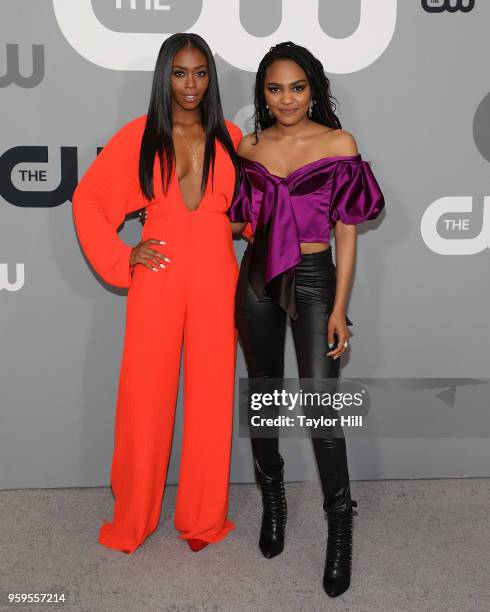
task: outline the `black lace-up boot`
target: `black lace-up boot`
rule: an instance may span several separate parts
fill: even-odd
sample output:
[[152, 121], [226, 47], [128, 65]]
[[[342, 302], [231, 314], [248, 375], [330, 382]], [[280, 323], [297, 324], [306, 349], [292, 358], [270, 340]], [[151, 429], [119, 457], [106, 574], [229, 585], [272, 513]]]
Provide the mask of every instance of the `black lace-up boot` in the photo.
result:
[[327, 511], [328, 533], [326, 559], [324, 571], [323, 586], [326, 593], [331, 597], [339, 596], [349, 588], [351, 575], [352, 561], [353, 535], [353, 507], [357, 507], [357, 502], [352, 499], [350, 509], [343, 511]]
[[287, 517], [287, 508], [283, 476], [283, 470], [284, 462], [282, 456], [279, 455], [280, 461], [280, 466], [273, 472], [266, 474], [262, 471], [256, 459], [255, 460], [255, 468], [257, 479], [261, 489], [262, 497], [263, 510], [259, 544], [260, 549], [266, 558], [271, 558], [278, 555], [283, 551], [286, 521]]

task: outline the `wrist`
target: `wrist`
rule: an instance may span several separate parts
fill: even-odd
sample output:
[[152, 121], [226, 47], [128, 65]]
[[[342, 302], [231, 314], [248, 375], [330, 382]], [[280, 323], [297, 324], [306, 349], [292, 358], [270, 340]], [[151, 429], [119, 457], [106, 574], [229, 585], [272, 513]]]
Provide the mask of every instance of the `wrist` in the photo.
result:
[[332, 309], [332, 315], [336, 315], [345, 316], [346, 310], [344, 306], [340, 304], [334, 304], [333, 308]]

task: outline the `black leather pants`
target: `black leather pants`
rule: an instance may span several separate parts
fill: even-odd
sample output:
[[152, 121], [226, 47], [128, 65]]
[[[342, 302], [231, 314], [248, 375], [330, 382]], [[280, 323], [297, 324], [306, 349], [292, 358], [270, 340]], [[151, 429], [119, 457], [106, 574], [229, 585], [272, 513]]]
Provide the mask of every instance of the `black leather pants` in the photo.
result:
[[[336, 272], [330, 248], [319, 253], [305, 254], [296, 268], [296, 297], [298, 320], [291, 320], [291, 324], [300, 378], [323, 378], [338, 379], [339, 361], [325, 355], [329, 351], [327, 337], [327, 320], [333, 306], [335, 291]], [[259, 299], [248, 282], [248, 272], [251, 248], [249, 244], [242, 260], [236, 294], [235, 320], [250, 379], [268, 378], [279, 379], [284, 377], [284, 356], [286, 321], [287, 314], [266, 295]], [[351, 497], [345, 439], [336, 429], [336, 437], [327, 433], [321, 437], [311, 436], [316, 460], [320, 475], [324, 497], [323, 510], [343, 511], [351, 507]], [[280, 464], [278, 435], [269, 439], [251, 436], [253, 457], [265, 474], [273, 474]]]

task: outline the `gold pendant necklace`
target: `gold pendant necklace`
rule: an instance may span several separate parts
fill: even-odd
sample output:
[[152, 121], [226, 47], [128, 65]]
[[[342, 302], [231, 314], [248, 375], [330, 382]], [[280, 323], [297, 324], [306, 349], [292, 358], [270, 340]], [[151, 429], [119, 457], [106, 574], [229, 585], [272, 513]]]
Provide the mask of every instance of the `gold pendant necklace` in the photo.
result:
[[181, 135], [183, 139], [185, 144], [189, 150], [191, 154], [192, 161], [194, 172], [196, 176], [199, 174], [199, 169], [197, 159], [197, 154], [203, 142], [204, 141], [201, 141], [196, 149], [194, 150], [191, 148], [182, 130], [180, 128], [178, 131]]

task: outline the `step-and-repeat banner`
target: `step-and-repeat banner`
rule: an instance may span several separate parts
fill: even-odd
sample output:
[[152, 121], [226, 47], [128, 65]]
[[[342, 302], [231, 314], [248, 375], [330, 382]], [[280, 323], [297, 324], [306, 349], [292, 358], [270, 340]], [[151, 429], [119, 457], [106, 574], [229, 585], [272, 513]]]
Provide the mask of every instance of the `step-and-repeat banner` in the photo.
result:
[[[355, 135], [362, 157], [370, 162], [386, 197], [386, 209], [377, 220], [359, 226], [358, 255], [348, 313], [353, 322], [350, 354], [343, 359], [342, 378], [372, 379], [383, 405], [404, 406], [398, 431], [396, 418], [376, 435], [348, 439], [351, 478], [489, 476], [488, 411], [480, 398], [488, 397], [490, 292], [488, 284], [490, 233], [490, 82], [488, 74], [490, 3], [475, 0], [162, 0], [3, 0], [0, 9], [0, 85], [1, 107], [0, 176], [0, 488], [108, 485], [113, 443], [115, 401], [123, 341], [126, 292], [107, 285], [93, 271], [81, 252], [72, 221], [71, 198], [78, 180], [112, 134], [127, 121], [146, 112], [154, 64], [162, 41], [173, 32], [192, 31], [205, 37], [216, 56], [225, 115], [250, 132], [254, 73], [262, 56], [272, 45], [287, 39], [306, 46], [321, 59], [329, 76], [343, 127]], [[317, 478], [309, 440], [289, 438], [282, 440], [290, 480]], [[234, 431], [232, 482], [253, 480], [249, 442]], [[172, 457], [167, 482], [177, 482], [182, 426], [182, 403], [179, 395]], [[139, 241], [142, 227], [136, 218], [127, 220], [119, 235], [131, 245]], [[296, 377], [296, 360], [288, 330], [285, 376]], [[236, 381], [247, 374], [239, 349]], [[246, 242], [235, 241], [237, 257], [240, 261]], [[469, 400], [469, 390], [479, 387], [478, 400]], [[438, 405], [425, 421], [422, 408]]]

